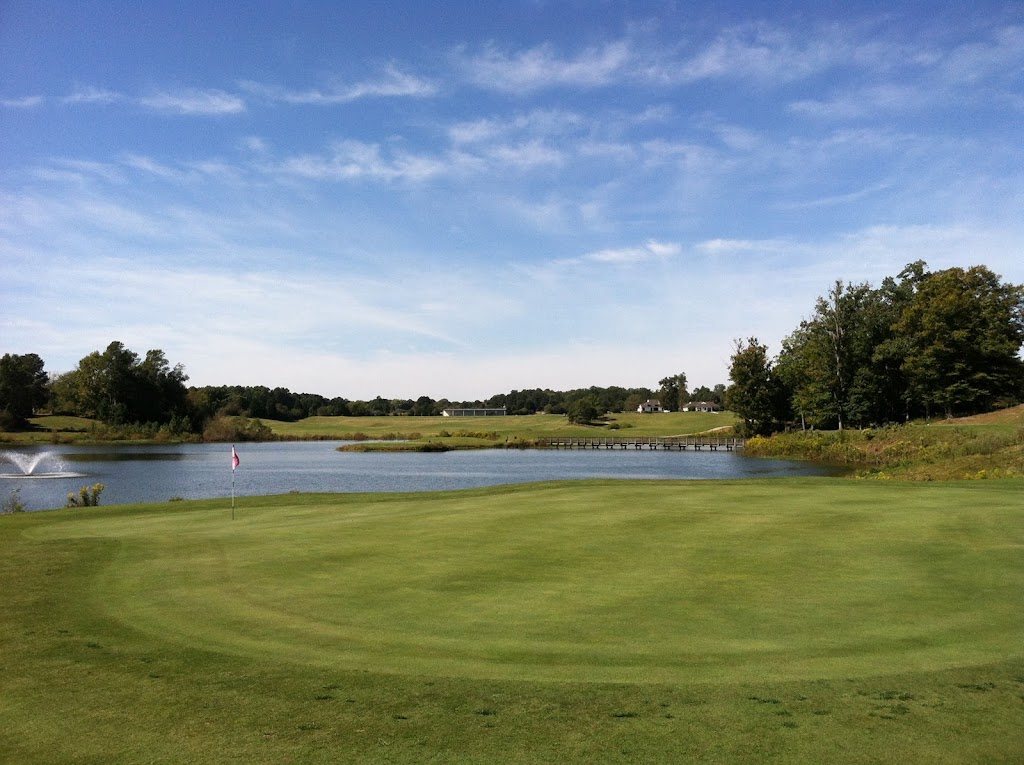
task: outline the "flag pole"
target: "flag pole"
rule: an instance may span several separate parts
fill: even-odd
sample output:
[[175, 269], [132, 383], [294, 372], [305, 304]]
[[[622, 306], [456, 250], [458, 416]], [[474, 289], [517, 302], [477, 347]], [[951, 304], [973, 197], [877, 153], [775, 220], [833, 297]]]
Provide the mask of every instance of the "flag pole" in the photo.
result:
[[238, 457], [233, 444], [232, 447], [232, 466], [231, 479], [232, 492], [231, 515], [233, 521], [235, 518], [235, 469], [238, 464]]

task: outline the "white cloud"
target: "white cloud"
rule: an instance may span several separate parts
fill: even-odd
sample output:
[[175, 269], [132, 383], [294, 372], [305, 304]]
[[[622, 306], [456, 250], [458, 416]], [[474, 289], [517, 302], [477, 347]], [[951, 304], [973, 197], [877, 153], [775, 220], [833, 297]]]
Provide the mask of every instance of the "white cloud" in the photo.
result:
[[403, 71], [393, 63], [386, 66], [380, 77], [353, 83], [336, 82], [323, 89], [295, 90], [249, 81], [240, 82], [240, 87], [251, 94], [272, 101], [297, 105], [319, 105], [326, 106], [344, 104], [366, 98], [407, 97], [425, 98], [436, 95], [440, 89], [435, 82]]
[[56, 180], [70, 180], [80, 183], [84, 183], [91, 179], [100, 179], [106, 182], [119, 184], [125, 182], [125, 176], [121, 168], [109, 163], [90, 160], [72, 159], [55, 159], [49, 166], [35, 169], [35, 174], [40, 177]]
[[123, 164], [139, 171], [168, 180], [180, 181], [183, 177], [183, 173], [176, 169], [160, 163], [149, 157], [136, 154], [125, 154], [122, 160]]
[[776, 205], [776, 209], [791, 210], [811, 209], [849, 204], [874, 196], [893, 187], [893, 182], [887, 181], [843, 194], [837, 194], [806, 200], [797, 200], [782, 202]]
[[754, 252], [776, 252], [793, 248], [793, 244], [778, 240], [748, 240], [726, 239], [713, 239], [698, 243], [695, 249], [715, 255], [729, 255]]
[[578, 144], [578, 149], [580, 156], [622, 162], [634, 161], [637, 155], [637, 148], [632, 144], [625, 142], [585, 140]]
[[106, 89], [92, 86], [77, 88], [72, 94], [63, 98], [62, 102], [66, 104], [98, 104], [105, 105], [125, 100], [126, 97], [120, 93]]
[[585, 254], [576, 261], [588, 261], [602, 263], [634, 263], [645, 262], [657, 258], [664, 258], [676, 256], [682, 252], [682, 248], [679, 243], [671, 242], [661, 242], [651, 239], [641, 246], [615, 249], [605, 249]]
[[240, 146], [246, 150], [258, 154], [265, 154], [269, 152], [269, 145], [265, 140], [257, 136], [250, 136], [245, 138], [240, 142]]
[[620, 40], [584, 50], [574, 57], [561, 58], [552, 44], [545, 44], [514, 53], [503, 51], [492, 43], [479, 54], [467, 56], [464, 51], [457, 52], [456, 58], [470, 82], [484, 88], [515, 93], [523, 93], [551, 87], [599, 87], [608, 85], [621, 78], [633, 58], [629, 43]]
[[238, 96], [216, 89], [201, 90], [197, 89], [185, 89], [187, 90], [157, 92], [139, 99], [140, 104], [153, 110], [184, 115], [215, 115], [236, 114], [246, 111], [245, 101]]
[[542, 138], [565, 135], [576, 132], [586, 124], [584, 117], [577, 112], [554, 109], [540, 109], [529, 112], [499, 117], [480, 118], [475, 120], [456, 123], [448, 128], [449, 139], [456, 145], [483, 143], [513, 136], [523, 135], [536, 138]]
[[45, 102], [44, 96], [36, 95], [18, 98], [0, 99], [0, 106], [13, 109], [32, 109], [40, 106]]
[[[568, 284], [565, 277], [583, 271], [593, 271], [613, 266], [628, 267], [643, 264], [669, 261], [682, 253], [683, 249], [679, 242], [667, 242], [650, 239], [643, 244], [629, 247], [607, 248], [590, 251], [577, 256], [557, 258], [537, 263], [525, 262], [517, 265], [516, 270], [524, 275], [526, 280], [551, 289], [565, 289]], [[639, 283], [645, 283], [646, 279], [641, 279]]]
[[489, 155], [502, 164], [522, 170], [527, 170], [543, 166], [559, 166], [565, 163], [565, 157], [562, 152], [549, 146], [538, 140], [514, 146], [509, 145], [492, 147], [488, 152]]
[[792, 112], [815, 118], [834, 120], [850, 120], [884, 113], [924, 108], [934, 103], [940, 94], [927, 91], [915, 86], [882, 83], [838, 94], [826, 100], [807, 99], [793, 102], [788, 107]]
[[679, 243], [671, 242], [660, 242], [652, 239], [647, 242], [645, 246], [648, 251], [653, 255], [660, 258], [672, 257], [678, 255], [682, 252], [682, 247]]
[[834, 64], [845, 46], [838, 45], [835, 39], [821, 39], [816, 35], [806, 39], [794, 40], [791, 34], [779, 28], [763, 24], [755, 24], [723, 31], [711, 44], [684, 62], [677, 76], [680, 81], [694, 81], [712, 78], [740, 78], [775, 84], [800, 79], [821, 71]]
[[1019, 83], [1019, 77], [1024, 67], [1024, 25], [1010, 25], [993, 30], [991, 39], [966, 43], [952, 50], [941, 62], [941, 70], [945, 78], [961, 83], [974, 83], [991, 78], [1005, 79], [1012, 83]]
[[587, 48], [573, 55], [561, 55], [550, 42], [512, 53], [492, 44], [471, 56], [461, 48], [454, 57], [472, 84], [489, 89], [519, 94], [557, 87], [596, 88], [625, 83], [641, 83], [648, 86], [673, 87], [711, 79], [743, 79], [762, 85], [777, 85], [812, 76], [850, 58], [853, 53], [838, 34], [820, 33], [797, 39], [787, 31], [767, 24], [751, 24], [726, 30], [692, 54], [680, 55], [677, 45], [667, 46], [651, 40], [620, 39]]
[[441, 159], [402, 151], [392, 151], [385, 156], [380, 145], [353, 140], [336, 142], [328, 155], [303, 155], [285, 159], [279, 166], [279, 170], [287, 174], [310, 179], [337, 181], [367, 179], [387, 181], [402, 180], [417, 182], [448, 173], [452, 166]]

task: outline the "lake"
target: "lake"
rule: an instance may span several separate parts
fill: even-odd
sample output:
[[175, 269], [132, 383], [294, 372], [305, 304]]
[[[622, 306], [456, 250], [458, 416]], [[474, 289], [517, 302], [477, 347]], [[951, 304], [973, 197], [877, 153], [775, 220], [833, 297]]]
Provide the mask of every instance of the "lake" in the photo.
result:
[[[618, 450], [472, 450], [435, 453], [369, 453], [336, 451], [343, 441], [246, 443], [236, 446], [242, 463], [234, 473], [235, 496], [281, 494], [292, 492], [398, 492], [433, 491], [558, 479], [613, 478], [645, 480], [670, 479], [717, 479], [830, 474], [829, 468], [810, 463], [744, 457], [741, 452]], [[223, 444], [180, 444], [149, 446], [92, 446], [0, 447], [0, 501], [6, 501], [15, 489], [27, 510], [64, 507], [68, 494], [86, 485], [105, 484], [100, 505], [166, 501], [178, 497], [186, 499], [232, 497], [231, 446]], [[39, 458], [33, 476], [24, 477], [14, 458], [23, 462]]]

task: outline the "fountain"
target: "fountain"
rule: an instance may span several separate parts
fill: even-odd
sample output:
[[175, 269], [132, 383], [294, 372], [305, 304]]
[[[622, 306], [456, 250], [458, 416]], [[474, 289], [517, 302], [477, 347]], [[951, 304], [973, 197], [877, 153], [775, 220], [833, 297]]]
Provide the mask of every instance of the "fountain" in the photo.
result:
[[[83, 477], [84, 474], [63, 471], [63, 464], [56, 453], [51, 451], [31, 452], [21, 452], [5, 450], [0, 452], [0, 458], [12, 464], [18, 468], [18, 472], [0, 472], [0, 477], [11, 478], [70, 478]], [[46, 470], [37, 472], [37, 468], [45, 463], [51, 463], [57, 470]]]

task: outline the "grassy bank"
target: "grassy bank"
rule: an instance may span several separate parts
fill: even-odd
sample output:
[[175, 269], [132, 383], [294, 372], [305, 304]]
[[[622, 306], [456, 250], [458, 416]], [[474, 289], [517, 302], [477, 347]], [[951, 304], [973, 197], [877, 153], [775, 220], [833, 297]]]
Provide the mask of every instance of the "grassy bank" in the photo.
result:
[[[313, 417], [293, 423], [268, 421], [275, 434], [287, 438], [332, 438], [342, 440], [366, 440], [385, 439], [393, 442], [366, 444], [359, 448], [378, 450], [408, 449], [419, 450], [430, 445], [442, 448], [484, 448], [530, 446], [540, 438], [556, 436], [587, 436], [604, 435], [665, 436], [686, 435], [731, 427], [737, 422], [731, 413], [714, 414], [691, 412], [644, 414], [632, 412], [607, 415], [604, 419], [589, 425], [572, 424], [564, 415], [539, 415], [490, 417]], [[403, 444], [392, 443], [401, 439]]]
[[0, 444], [16, 445], [35, 444], [61, 444], [82, 443], [94, 438], [103, 426], [99, 421], [80, 417], [50, 415], [31, 418], [27, 429], [9, 432], [0, 432]]
[[[727, 412], [714, 414], [691, 412], [644, 414], [632, 412], [611, 414], [589, 425], [572, 425], [564, 415], [543, 415], [465, 418], [431, 417], [311, 417], [295, 422], [264, 420], [274, 437], [289, 440], [349, 440], [378, 442], [364, 445], [368, 449], [403, 449], [418, 450], [431, 443], [449, 448], [481, 448], [529, 446], [539, 438], [564, 435], [582, 436], [605, 435], [676, 436], [730, 428], [737, 422], [733, 414]], [[42, 416], [31, 419], [29, 430], [11, 433], [0, 433], [0, 443], [19, 444], [126, 442], [140, 443], [154, 439], [142, 429], [106, 427], [99, 421], [76, 417]]]
[[749, 441], [746, 448], [749, 455], [813, 460], [857, 467], [859, 478], [898, 478], [918, 480], [985, 479], [1024, 476], [1024, 405], [1015, 408], [978, 416], [929, 424], [916, 423], [879, 429], [835, 432], [791, 432]]
[[643, 762], [799, 763], [900, 761], [914, 763], [1018, 762], [1024, 744], [1023, 516], [1016, 482], [898, 484], [807, 479], [740, 482], [570, 482], [415, 495], [295, 495], [242, 499], [235, 522], [223, 500], [0, 516], [0, 761], [24, 763]]

